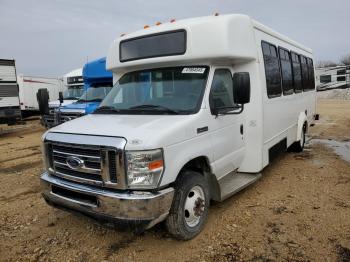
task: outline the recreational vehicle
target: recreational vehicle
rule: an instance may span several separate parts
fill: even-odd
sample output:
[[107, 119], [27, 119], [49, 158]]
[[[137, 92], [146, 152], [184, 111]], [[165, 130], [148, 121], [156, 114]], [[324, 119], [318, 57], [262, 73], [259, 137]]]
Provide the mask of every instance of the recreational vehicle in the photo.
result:
[[350, 66], [344, 66], [346, 65], [342, 66], [328, 67], [320, 68], [316, 68], [315, 72], [316, 74], [316, 86], [318, 91], [323, 91], [331, 89], [340, 89], [349, 88], [350, 86]]
[[111, 44], [107, 58], [107, 69], [113, 72], [114, 86], [95, 112], [60, 125], [48, 131], [43, 137], [44, 158], [47, 170], [41, 176], [44, 199], [51, 205], [114, 221], [128, 222], [146, 229], [162, 221], [173, 236], [179, 239], [191, 239], [201, 231], [208, 217], [210, 200], [222, 201], [259, 179], [265, 167], [289, 148], [299, 151], [303, 150], [306, 133], [315, 116], [316, 99], [312, 50], [244, 15], [232, 14], [173, 21], [121, 36]]
[[11, 124], [15, 123], [17, 120], [21, 118], [21, 112], [19, 102], [19, 93], [17, 81], [16, 74], [15, 60], [0, 59], [0, 124], [6, 123]]

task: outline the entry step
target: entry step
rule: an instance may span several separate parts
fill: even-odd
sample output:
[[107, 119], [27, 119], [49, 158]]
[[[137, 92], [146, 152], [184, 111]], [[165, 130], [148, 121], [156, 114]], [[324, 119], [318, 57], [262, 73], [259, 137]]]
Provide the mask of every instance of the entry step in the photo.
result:
[[246, 173], [245, 173], [234, 172], [227, 175], [221, 179], [220, 178], [219, 183], [221, 191], [221, 201], [222, 201], [235, 194], [256, 181], [261, 177], [261, 173], [252, 174]]

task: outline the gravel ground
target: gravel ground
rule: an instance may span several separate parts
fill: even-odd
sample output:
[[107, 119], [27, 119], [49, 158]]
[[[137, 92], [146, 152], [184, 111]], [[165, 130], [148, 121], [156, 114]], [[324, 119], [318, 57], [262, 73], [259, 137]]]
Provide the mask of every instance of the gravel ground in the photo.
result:
[[44, 131], [37, 122], [31, 123], [28, 127], [7, 132], [0, 136], [0, 145], [3, 152], [0, 157], [0, 261], [188, 261], [350, 261], [350, 164], [334, 153], [332, 149], [322, 143], [322, 139], [331, 139], [340, 143], [350, 141], [350, 101], [330, 100], [319, 100], [319, 111], [321, 119], [310, 131], [310, 137], [319, 139], [317, 143], [309, 143], [305, 151], [301, 153], [286, 153], [264, 170], [262, 179], [238, 194], [221, 203], [213, 203], [210, 209], [209, 219], [203, 232], [193, 240], [184, 242], [174, 240], [167, 234], [162, 225], [157, 226], [141, 235], [104, 225], [86, 217], [50, 208], [42, 199], [40, 193], [39, 175], [42, 170], [42, 162], [40, 150], [40, 138]]
[[317, 93], [317, 97], [321, 99], [333, 99], [346, 100], [350, 100], [350, 88], [346, 88], [348, 89], [336, 89], [325, 91], [319, 92]]

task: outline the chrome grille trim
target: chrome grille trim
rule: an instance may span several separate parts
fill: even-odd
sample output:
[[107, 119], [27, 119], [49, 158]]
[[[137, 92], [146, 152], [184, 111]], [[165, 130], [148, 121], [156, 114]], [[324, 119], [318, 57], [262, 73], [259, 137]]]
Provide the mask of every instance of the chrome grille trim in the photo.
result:
[[53, 150], [53, 153], [64, 154], [62, 155], [76, 156], [85, 158], [89, 158], [96, 159], [95, 162], [100, 162], [101, 158], [101, 157], [92, 156], [88, 156], [79, 154], [69, 153], [56, 150]]
[[[67, 180], [98, 186], [119, 189], [126, 189], [126, 181], [124, 169], [124, 149], [126, 142], [123, 138], [115, 138], [94, 136], [82, 135], [75, 135], [49, 132], [46, 136], [45, 142], [46, 148], [48, 148], [46, 155], [50, 164], [48, 171], [53, 175]], [[73, 170], [65, 161], [65, 159], [70, 156], [77, 157], [84, 161], [83, 166]], [[111, 167], [114, 168], [112, 173], [111, 172], [108, 159], [110, 152], [112, 152], [116, 159]], [[95, 143], [89, 145], [85, 144], [71, 143], [74, 142], [79, 142], [82, 140]], [[122, 148], [118, 148], [110, 146], [105, 146], [108, 144], [113, 145], [117, 144], [122, 146]], [[63, 142], [57, 140], [64, 137]], [[101, 145], [97, 145], [96, 142], [102, 142]], [[107, 143], [109, 139], [113, 143]], [[111, 174], [115, 174], [113, 178]]]

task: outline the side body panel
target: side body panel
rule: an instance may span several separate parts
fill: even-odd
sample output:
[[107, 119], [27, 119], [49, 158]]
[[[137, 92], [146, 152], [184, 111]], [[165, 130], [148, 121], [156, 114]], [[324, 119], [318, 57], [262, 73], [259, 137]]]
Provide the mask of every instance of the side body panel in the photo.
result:
[[280, 97], [270, 98], [267, 97], [265, 70], [263, 55], [261, 45], [261, 41], [265, 41], [274, 45], [278, 48], [279, 46], [310, 58], [313, 58], [312, 53], [306, 51], [278, 38], [272, 36], [258, 29], [255, 29], [256, 43], [259, 55], [259, 63], [261, 83], [260, 83], [262, 91], [263, 130], [263, 167], [269, 164], [269, 149], [284, 139], [287, 139], [287, 147], [297, 140], [298, 128], [298, 120], [301, 113], [306, 113], [308, 125], [312, 123], [315, 112], [316, 104], [316, 90], [308, 91], [284, 96], [282, 93]]

